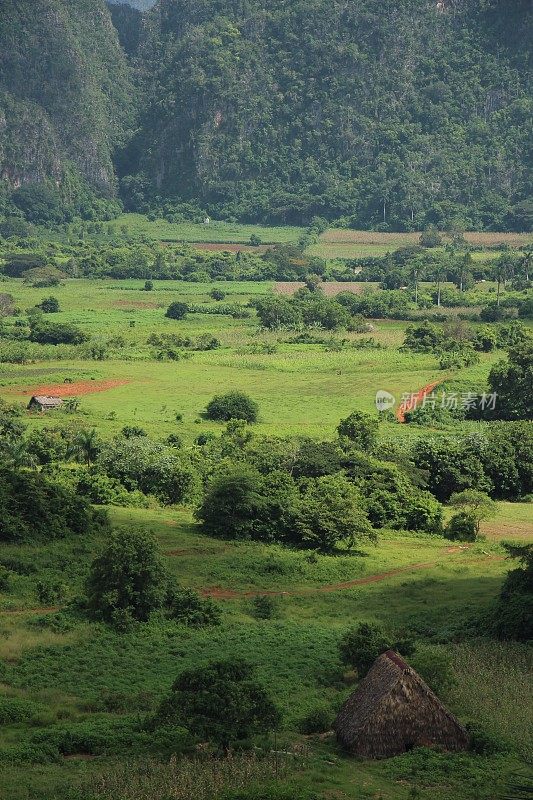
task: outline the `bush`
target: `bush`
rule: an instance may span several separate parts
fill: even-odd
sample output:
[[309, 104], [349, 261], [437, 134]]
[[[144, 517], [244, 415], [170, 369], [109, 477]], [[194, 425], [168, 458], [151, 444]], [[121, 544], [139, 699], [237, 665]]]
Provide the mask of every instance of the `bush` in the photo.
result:
[[298, 724], [298, 730], [303, 734], [308, 735], [324, 733], [331, 729], [333, 720], [333, 714], [331, 708], [324, 706], [318, 706], [307, 714]]
[[88, 533], [100, 525], [107, 524], [105, 517], [98, 517], [84, 498], [77, 496], [71, 489], [49, 480], [40, 473], [18, 472], [5, 469], [0, 472], [0, 516], [2, 523], [0, 530], [0, 541], [19, 542], [39, 540], [48, 541], [76, 534]]
[[280, 715], [264, 688], [256, 682], [253, 668], [242, 660], [214, 662], [204, 667], [184, 671], [175, 681], [169, 695], [161, 704], [153, 720], [153, 725], [156, 729], [161, 726], [186, 726], [202, 741], [211, 741], [225, 748], [240, 741], [248, 739], [253, 735], [270, 731], [280, 723]]
[[363, 412], [355, 411], [339, 423], [337, 430], [339, 437], [347, 439], [353, 443], [356, 448], [365, 451], [369, 451], [375, 446], [377, 439], [379, 424], [378, 420], [370, 415]]
[[256, 402], [243, 392], [237, 391], [232, 391], [222, 395], [216, 395], [208, 404], [206, 410], [206, 418], [218, 421], [228, 421], [232, 419], [241, 419], [247, 422], [252, 423], [257, 421], [259, 408]]
[[218, 288], [213, 288], [210, 293], [210, 297], [214, 300], [218, 302], [223, 301], [226, 297], [226, 293], [222, 290]]
[[274, 599], [267, 595], [258, 595], [253, 598], [251, 612], [253, 617], [264, 620], [273, 618], [277, 613], [277, 605]]
[[356, 669], [360, 678], [364, 677], [378, 656], [392, 647], [391, 639], [379, 625], [370, 623], [360, 623], [355, 629], [346, 632], [340, 641], [339, 648], [342, 662]]
[[0, 724], [5, 725], [28, 722], [43, 711], [43, 707], [23, 698], [0, 696]]
[[143, 532], [131, 531], [123, 533], [114, 532], [110, 537], [103, 551], [92, 563], [87, 583], [87, 611], [92, 618], [110, 623], [120, 628], [125, 627], [133, 620], [144, 622], [149, 618], [150, 613], [164, 604], [167, 591], [167, 576], [154, 540]]
[[476, 540], [477, 536], [476, 527], [476, 522], [473, 516], [466, 512], [462, 512], [453, 515], [445, 527], [444, 532], [444, 536], [450, 540], [467, 541], [471, 542]]
[[77, 345], [87, 341], [89, 337], [82, 331], [77, 326], [65, 323], [53, 323], [45, 322], [38, 319], [30, 321], [30, 341], [42, 344], [50, 344], [54, 345], [65, 344]]
[[195, 591], [188, 589], [182, 589], [175, 587], [171, 591], [167, 601], [168, 605], [168, 615], [173, 619], [181, 623], [191, 627], [199, 627], [219, 625], [221, 620], [221, 612], [219, 607], [209, 598], [201, 598]]
[[168, 318], [176, 320], [181, 320], [185, 318], [189, 310], [187, 304], [179, 302], [173, 302], [168, 308], [165, 315]]
[[59, 300], [53, 296], [47, 297], [49, 298], [44, 298], [38, 306], [41, 309], [43, 313], [57, 313], [60, 311], [60, 307]]

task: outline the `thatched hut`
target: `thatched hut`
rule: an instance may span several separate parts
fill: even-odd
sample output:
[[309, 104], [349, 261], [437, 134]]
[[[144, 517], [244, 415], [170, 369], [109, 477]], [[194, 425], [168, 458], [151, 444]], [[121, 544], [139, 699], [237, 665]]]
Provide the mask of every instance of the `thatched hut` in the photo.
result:
[[43, 412], [56, 409], [61, 407], [64, 401], [59, 397], [52, 396], [36, 395], [31, 398], [28, 405], [28, 410]]
[[367, 675], [344, 704], [335, 720], [334, 727], [338, 740], [349, 753], [369, 758], [384, 758], [400, 754], [419, 746], [437, 746], [450, 751], [467, 749], [469, 738], [467, 732], [456, 719], [445, 707], [422, 679], [398, 654], [390, 650], [378, 657]]

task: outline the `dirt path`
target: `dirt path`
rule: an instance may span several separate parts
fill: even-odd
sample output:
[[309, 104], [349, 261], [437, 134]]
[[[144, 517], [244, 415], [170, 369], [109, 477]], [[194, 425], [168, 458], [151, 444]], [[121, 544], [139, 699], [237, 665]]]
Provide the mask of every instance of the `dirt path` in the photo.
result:
[[430, 383], [423, 387], [417, 392], [412, 394], [409, 398], [400, 404], [396, 412], [396, 418], [401, 423], [405, 423], [405, 413], [416, 408], [419, 403], [423, 402], [424, 397], [429, 394], [446, 379], [444, 377], [443, 379]]
[[[218, 587], [207, 587], [200, 590], [203, 596], [215, 599], [231, 599], [248, 598], [258, 596], [309, 596], [346, 590], [362, 585], [384, 581], [389, 578], [414, 571], [428, 569], [436, 566], [438, 562], [418, 562], [398, 568], [344, 582], [323, 585], [319, 587], [284, 590], [264, 590], [260, 589], [248, 590], [235, 590]], [[504, 556], [487, 556], [460, 562], [461, 563], [474, 563], [503, 560]], [[454, 548], [448, 548], [445, 552], [451, 554], [458, 551]]]

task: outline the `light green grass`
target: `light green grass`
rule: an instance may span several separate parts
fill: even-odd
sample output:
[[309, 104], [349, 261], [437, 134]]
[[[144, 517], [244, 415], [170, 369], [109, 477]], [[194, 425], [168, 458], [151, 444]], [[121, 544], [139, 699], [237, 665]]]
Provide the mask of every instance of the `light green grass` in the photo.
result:
[[178, 241], [193, 242], [236, 243], [248, 244], [252, 235], [259, 236], [263, 244], [284, 243], [296, 243], [301, 235], [305, 232], [303, 228], [287, 226], [268, 226], [211, 221], [209, 225], [201, 223], [170, 223], [163, 219], [151, 221], [141, 214], [124, 214], [112, 223], [117, 226], [125, 226], [131, 233], [140, 233], [161, 241], [178, 242]]

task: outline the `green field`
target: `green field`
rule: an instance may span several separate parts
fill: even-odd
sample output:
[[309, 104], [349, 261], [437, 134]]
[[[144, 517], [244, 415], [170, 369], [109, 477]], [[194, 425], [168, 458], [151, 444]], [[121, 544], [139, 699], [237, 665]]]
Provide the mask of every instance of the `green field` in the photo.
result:
[[[218, 790], [254, 780], [260, 784], [281, 778], [297, 798], [371, 800], [499, 800], [514, 773], [524, 769], [531, 750], [530, 651], [525, 645], [463, 635], [464, 625], [491, 607], [509, 568], [501, 540], [533, 541], [530, 503], [499, 503], [497, 515], [483, 524], [481, 541], [456, 547], [440, 536], [382, 529], [377, 543], [332, 555], [313, 554], [279, 545], [214, 539], [202, 532], [189, 506], [160, 507], [152, 498], [147, 508], [109, 507], [112, 526], [123, 531], [140, 530], [154, 534], [169, 570], [183, 586], [213, 597], [223, 612], [220, 627], [191, 629], [156, 614], [149, 622], [121, 635], [102, 624], [70, 619], [37, 599], [36, 580], [64, 584], [64, 604], [81, 594], [91, 560], [104, 543], [101, 533], [46, 544], [2, 544], [0, 557], [33, 565], [31, 571], [14, 575], [0, 594], [0, 701], [20, 698], [28, 711], [22, 722], [0, 721], [1, 798], [16, 800], [166, 800], [192, 797], [175, 787], [209, 782], [205, 762], [173, 762], [136, 750], [121, 755], [88, 751], [80, 744], [58, 762], [37, 753], [39, 738], [82, 731], [139, 720], [155, 709], [179, 672], [226, 656], [250, 659], [284, 715], [273, 748], [282, 755], [246, 763], [235, 756], [232, 776], [218, 777]], [[490, 366], [505, 355], [502, 351], [482, 354], [479, 364], [451, 375], [439, 369], [436, 355], [400, 352], [407, 322], [375, 319], [372, 335], [383, 349], [356, 350], [351, 345], [366, 334], [321, 331], [317, 344], [292, 343], [290, 331], [261, 331], [253, 311], [246, 319], [195, 311], [179, 322], [165, 318], [166, 307], [175, 300], [216, 309], [208, 292], [220, 284], [230, 301], [246, 306], [251, 297], [272, 292], [272, 282], [201, 284], [155, 280], [153, 292], [143, 291], [143, 280], [68, 280], [53, 289], [37, 289], [8, 278], [1, 283], [20, 309], [29, 308], [52, 292], [62, 308], [53, 321], [74, 323], [90, 334], [92, 343], [111, 341], [107, 360], [98, 361], [62, 346], [24, 364], [0, 364], [0, 398], [25, 406], [32, 393], [66, 388], [81, 399], [77, 413], [23, 414], [29, 428], [70, 425], [96, 429], [107, 440], [127, 425], [138, 425], [158, 441], [177, 433], [188, 451], [200, 432], [221, 433], [223, 425], [203, 419], [204, 408], [213, 395], [235, 388], [247, 392], [259, 403], [260, 415], [253, 434], [332, 439], [339, 421], [355, 409], [373, 413], [376, 390], [385, 389], [400, 397], [434, 381], [452, 377], [466, 387], [485, 387]], [[416, 631], [431, 649], [450, 656], [455, 680], [443, 699], [462, 721], [475, 723], [506, 745], [492, 755], [447, 755], [422, 749], [382, 762], [354, 760], [341, 753], [331, 735], [305, 736], [299, 730], [304, 716], [325, 705], [332, 716], [353, 687], [338, 654], [339, 637], [357, 621], [379, 622], [398, 631]], [[207, 332], [221, 340], [219, 349], [189, 352], [179, 361], [157, 361], [147, 338], [153, 333], [195, 338]], [[391, 421], [380, 424], [381, 441], [404, 442], [447, 430], [401, 425]], [[276, 611], [270, 620], [254, 617], [253, 596], [272, 592]], [[469, 422], [463, 428], [475, 432], [479, 423]]]

